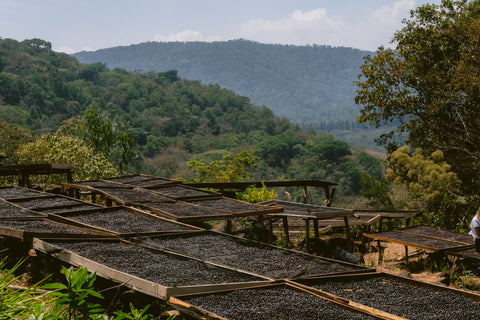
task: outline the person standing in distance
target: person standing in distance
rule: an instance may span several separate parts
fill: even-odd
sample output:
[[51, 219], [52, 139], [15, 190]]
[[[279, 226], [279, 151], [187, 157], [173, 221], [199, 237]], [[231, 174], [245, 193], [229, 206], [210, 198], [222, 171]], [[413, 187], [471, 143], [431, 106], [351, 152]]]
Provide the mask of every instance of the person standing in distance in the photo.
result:
[[475, 243], [475, 247], [476, 251], [480, 253], [480, 208], [479, 208], [476, 213], [471, 222], [470, 225], [471, 230], [470, 230], [469, 234], [473, 236]]

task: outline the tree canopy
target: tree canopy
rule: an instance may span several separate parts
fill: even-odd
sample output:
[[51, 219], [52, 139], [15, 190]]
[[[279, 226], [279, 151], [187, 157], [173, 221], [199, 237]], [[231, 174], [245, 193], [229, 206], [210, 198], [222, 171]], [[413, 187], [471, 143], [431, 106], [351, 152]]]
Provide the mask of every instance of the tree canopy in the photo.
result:
[[393, 123], [398, 125], [396, 130], [382, 136], [377, 142], [386, 146], [391, 153], [405, 142], [415, 148], [419, 147], [429, 154], [441, 149], [446, 161], [461, 180], [464, 188], [470, 194], [477, 192], [480, 182], [480, 96], [478, 90], [480, 83], [479, 53], [480, 49], [480, 1], [444, 0], [438, 5], [427, 4], [411, 12], [411, 18], [404, 21], [404, 27], [395, 33], [392, 42], [397, 46], [393, 49], [380, 47], [374, 55], [365, 58], [357, 84], [358, 90], [354, 101], [363, 106], [359, 121], [378, 127]]

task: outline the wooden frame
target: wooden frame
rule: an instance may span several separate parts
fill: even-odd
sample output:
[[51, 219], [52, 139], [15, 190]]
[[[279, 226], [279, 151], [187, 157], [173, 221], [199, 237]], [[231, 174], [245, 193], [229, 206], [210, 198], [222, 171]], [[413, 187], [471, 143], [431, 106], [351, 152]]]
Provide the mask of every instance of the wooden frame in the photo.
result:
[[[123, 285], [137, 291], [166, 301], [170, 296], [186, 294], [200, 294], [210, 292], [215, 292], [225, 290], [233, 290], [258, 287], [273, 282], [267, 278], [253, 274], [243, 272], [230, 268], [195, 259], [194, 260], [200, 261], [205, 264], [224, 269], [251, 275], [263, 280], [247, 282], [213, 284], [181, 286], [170, 287], [154, 282], [114, 269], [70, 251], [65, 251], [60, 247], [36, 237], [33, 241], [33, 249], [42, 253], [51, 255], [53, 257], [68, 264], [79, 267], [85, 267], [91, 272], [96, 272], [98, 276], [103, 278]], [[133, 243], [115, 238], [105, 239], [82, 239], [85, 241], [103, 241], [123, 243], [130, 245], [135, 245]], [[162, 250], [154, 247], [153, 250], [171, 255], [192, 259], [191, 257], [185, 256], [180, 254]], [[63, 241], [73, 241], [70, 239], [64, 239]]]

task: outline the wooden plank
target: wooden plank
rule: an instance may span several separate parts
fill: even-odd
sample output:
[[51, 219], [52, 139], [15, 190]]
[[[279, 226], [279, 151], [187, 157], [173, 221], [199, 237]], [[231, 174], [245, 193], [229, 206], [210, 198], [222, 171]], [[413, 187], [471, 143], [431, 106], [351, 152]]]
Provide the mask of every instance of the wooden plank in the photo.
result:
[[168, 304], [179, 311], [197, 319], [222, 320], [229, 320], [219, 316], [206, 310], [192, 305], [188, 303], [174, 297], [169, 297]]
[[[380, 220], [381, 216], [377, 215], [379, 216], [375, 216], [368, 220], [364, 220], [352, 218], [349, 218], [348, 223], [349, 221], [349, 226], [359, 226], [370, 225]], [[343, 219], [319, 219], [318, 223], [323, 226], [340, 227], [344, 227], [345, 223]]]
[[377, 234], [373, 234], [363, 233], [363, 236], [379, 240], [401, 244], [406, 246], [410, 246], [429, 251], [435, 251], [439, 250], [438, 248], [430, 247], [431, 246], [426, 246], [413, 242], [404, 241], [395, 239]]
[[240, 282], [236, 283], [218, 284], [214, 284], [202, 285], [186, 287], [171, 287], [167, 288], [169, 297], [181, 296], [205, 294], [209, 294], [239, 290], [256, 288], [260, 288], [270, 284], [275, 283], [275, 280], [266, 280], [264, 281]]
[[354, 211], [354, 215], [361, 216], [375, 216], [380, 215], [381, 217], [388, 218], [412, 218], [422, 213], [422, 211], [393, 211], [371, 210], [363, 210], [355, 209]]

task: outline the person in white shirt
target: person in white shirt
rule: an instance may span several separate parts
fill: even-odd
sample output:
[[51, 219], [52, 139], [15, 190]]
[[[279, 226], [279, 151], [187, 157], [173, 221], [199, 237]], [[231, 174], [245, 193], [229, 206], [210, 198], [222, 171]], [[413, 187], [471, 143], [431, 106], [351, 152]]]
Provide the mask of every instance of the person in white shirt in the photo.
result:
[[470, 225], [471, 230], [470, 230], [469, 234], [472, 235], [475, 242], [475, 248], [477, 252], [480, 252], [480, 208], [479, 208], [476, 213], [471, 222]]

